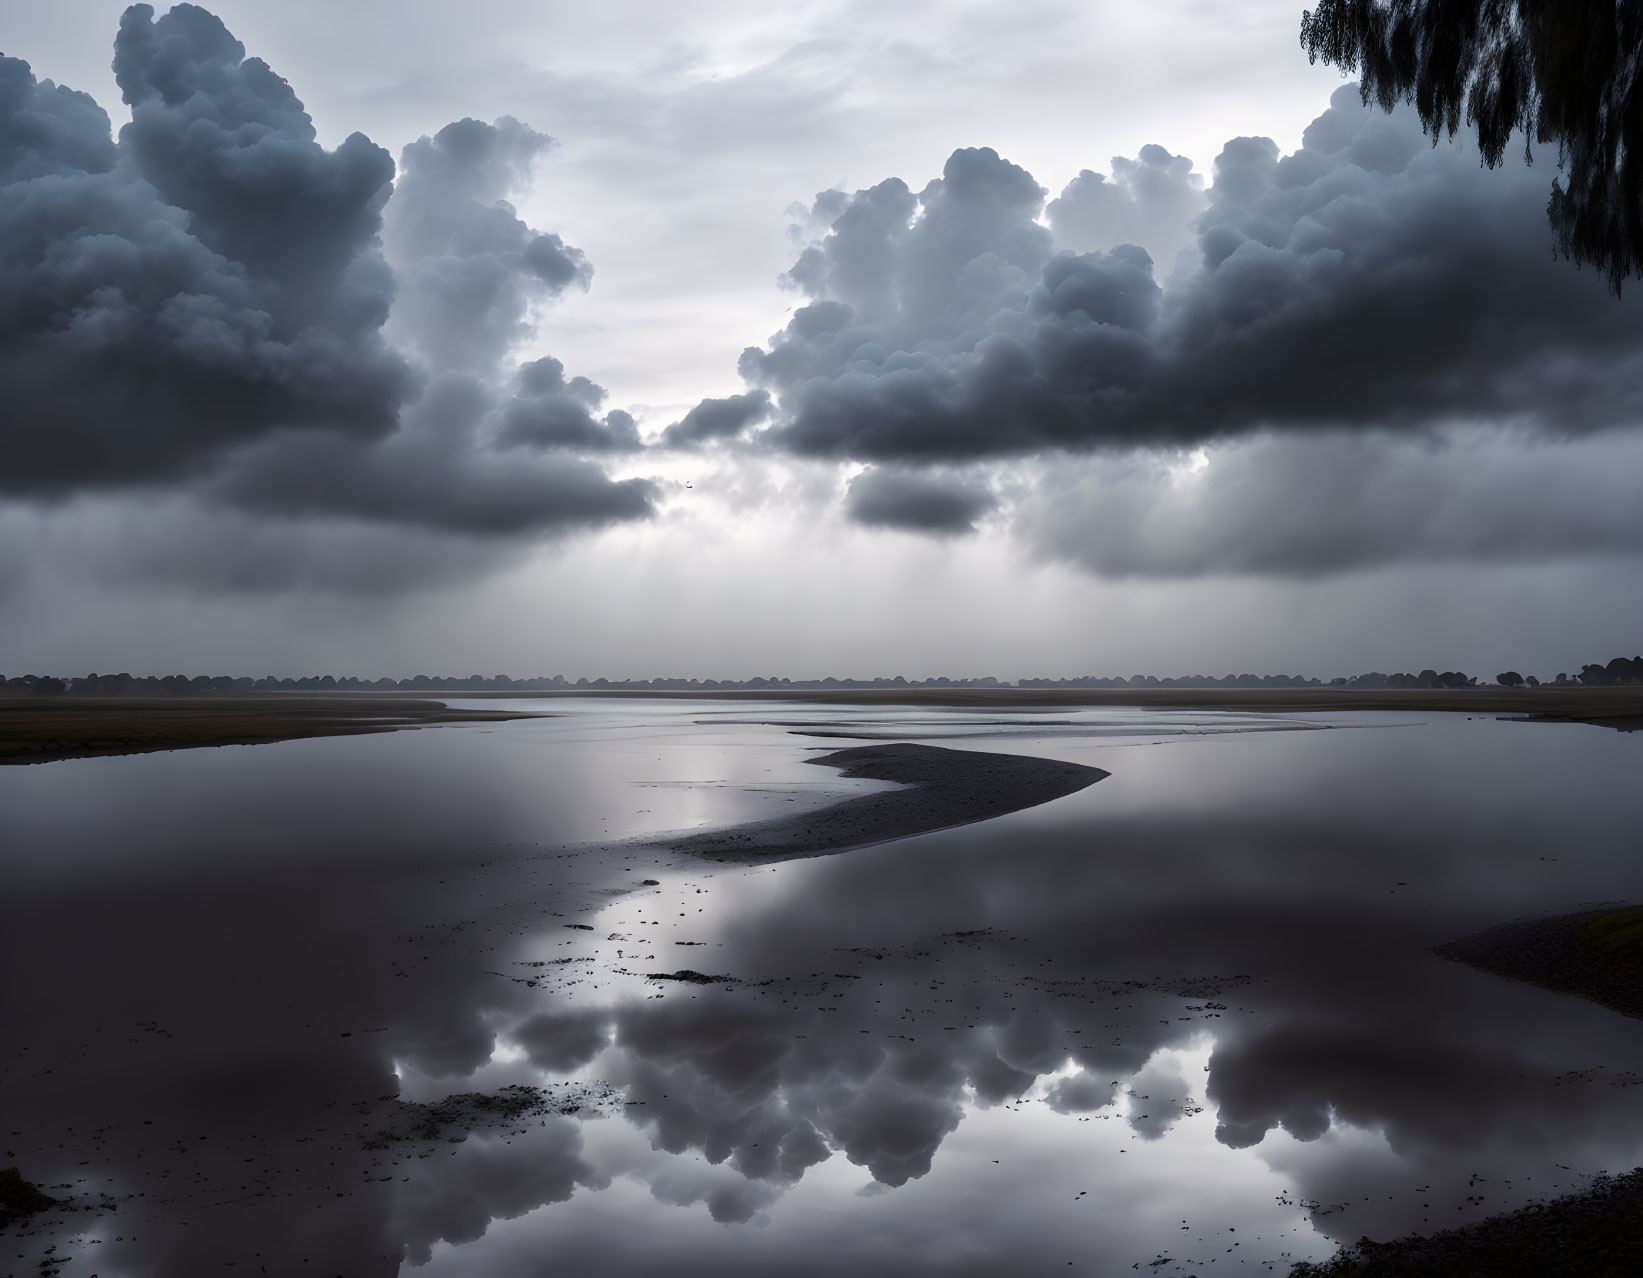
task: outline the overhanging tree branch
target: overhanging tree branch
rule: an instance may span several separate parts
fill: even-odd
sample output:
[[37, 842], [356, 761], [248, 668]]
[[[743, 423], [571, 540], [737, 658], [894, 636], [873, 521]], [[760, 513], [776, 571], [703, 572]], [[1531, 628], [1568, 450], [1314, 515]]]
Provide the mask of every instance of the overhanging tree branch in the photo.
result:
[[1492, 168], [1501, 162], [1514, 133], [1523, 133], [1526, 155], [1531, 142], [1557, 145], [1560, 176], [1554, 180], [1547, 211], [1559, 253], [1602, 270], [1617, 295], [1627, 277], [1643, 273], [1643, 177], [1636, 158], [1643, 152], [1643, 90], [1638, 73], [1643, 51], [1643, 5], [1627, 0], [1320, 0], [1317, 9], [1303, 12], [1300, 39], [1309, 56], [1358, 74], [1363, 98], [1389, 110], [1398, 102], [1412, 102], [1434, 143], [1466, 126], [1475, 130], [1483, 162]]

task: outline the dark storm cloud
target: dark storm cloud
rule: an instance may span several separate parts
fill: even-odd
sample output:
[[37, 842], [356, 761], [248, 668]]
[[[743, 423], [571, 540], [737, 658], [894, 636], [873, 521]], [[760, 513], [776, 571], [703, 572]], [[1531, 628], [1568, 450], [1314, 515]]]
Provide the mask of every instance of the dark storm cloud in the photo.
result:
[[478, 433], [491, 403], [483, 385], [462, 373], [435, 378], [421, 399], [405, 411], [400, 429], [389, 439], [369, 446], [322, 432], [291, 432], [228, 458], [210, 494], [237, 506], [279, 516], [338, 515], [417, 525], [454, 533], [505, 537], [569, 527], [589, 527], [650, 516], [654, 486], [646, 480], [613, 481], [594, 463], [573, 457], [539, 457], [526, 450], [489, 448]]
[[940, 537], [974, 533], [977, 520], [997, 506], [997, 499], [987, 487], [961, 481], [940, 479], [914, 473], [874, 468], [855, 477], [850, 483], [845, 502], [846, 517], [861, 525], [922, 533]]
[[516, 1027], [514, 1036], [531, 1061], [540, 1068], [562, 1074], [575, 1071], [590, 1063], [610, 1042], [609, 1016], [597, 1011], [565, 1010], [540, 1013]]
[[1196, 472], [1184, 456], [1156, 455], [1047, 467], [1035, 472], [1015, 514], [1014, 531], [1034, 552], [1107, 576], [1181, 577], [1233, 573], [1258, 573], [1303, 577], [1399, 563], [1514, 563], [1589, 556], [1634, 556], [1643, 542], [1643, 443], [1631, 437], [1578, 440], [1549, 445], [1509, 433], [1477, 430], [1415, 439], [1335, 432], [1316, 436], [1262, 437], [1214, 448]]
[[[740, 362], [745, 378], [779, 396], [780, 413], [765, 442], [803, 455], [928, 462], [1065, 449], [1184, 445], [1265, 428], [1375, 427], [1421, 429], [1456, 420], [1509, 420], [1554, 433], [1630, 424], [1643, 406], [1637, 303], [1612, 301], [1596, 278], [1550, 258], [1544, 248], [1544, 180], [1521, 166], [1489, 173], [1463, 147], [1428, 146], [1413, 118], [1365, 109], [1349, 86], [1305, 132], [1303, 148], [1284, 158], [1268, 138], [1234, 138], [1216, 159], [1207, 209], [1196, 222], [1199, 266], [1161, 289], [1153, 261], [1134, 245], [1058, 256], [1039, 218], [1044, 194], [1025, 171], [985, 149], [955, 151], [941, 177], [916, 195], [897, 179], [851, 195], [824, 193], [814, 211], [832, 230], [798, 258], [787, 279], [811, 297], [766, 349], [750, 348]], [[1092, 202], [1091, 182], [1075, 182], [1053, 213], [1065, 228]], [[1150, 157], [1184, 200], [1172, 158]]]
[[[391, 157], [359, 133], [326, 151], [292, 88], [204, 9], [182, 3], [158, 19], [148, 4], [127, 9], [116, 40], [114, 72], [132, 119], [113, 140], [107, 116], [89, 97], [36, 79], [25, 62], [0, 58], [0, 378], [8, 403], [0, 493], [32, 502], [140, 486], [255, 515], [397, 525], [497, 543], [650, 516], [652, 488], [643, 481], [614, 482], [595, 464], [542, 451], [618, 452], [640, 446], [632, 417], [616, 410], [595, 418], [604, 390], [544, 359], [526, 366], [510, 388], [500, 366], [510, 348], [531, 333], [531, 309], [591, 277], [582, 253], [522, 223], [504, 197], [523, 186], [549, 139], [507, 116], [492, 124], [465, 119], [407, 147], [397, 190]], [[452, 555], [429, 556], [430, 576]]]
[[276, 326], [295, 327], [314, 319], [357, 323], [374, 315], [387, 285], [375, 243], [395, 170], [387, 152], [356, 132], [332, 152], [318, 146], [314, 126], [290, 86], [259, 58], [251, 57], [217, 17], [196, 5], [179, 4], [156, 22], [152, 6], [138, 3], [124, 12], [115, 44], [113, 72], [132, 117], [119, 136], [136, 169], [167, 204], [189, 212], [189, 232], [211, 250], [278, 285]]
[[668, 426], [662, 436], [662, 445], [669, 447], [686, 448], [715, 439], [729, 439], [739, 436], [749, 427], [765, 419], [770, 414], [771, 402], [769, 393], [761, 388], [749, 392], [722, 398], [703, 399], [679, 421]]
[[185, 5], [155, 23], [149, 6], [133, 6], [122, 22], [115, 67], [133, 118], [116, 147], [105, 114], [87, 97], [35, 79], [24, 61], [0, 59], [0, 155], [6, 160], [0, 196], [0, 380], [8, 395], [1, 490], [24, 497], [187, 475], [222, 448], [300, 421], [343, 435], [373, 439], [389, 430], [410, 386], [404, 362], [380, 340], [392, 283], [374, 241], [393, 170], [388, 155], [357, 134], [335, 152], [322, 151], [290, 90], [204, 11]]
[[612, 410], [599, 419], [594, 416], [606, 397], [604, 388], [581, 376], [565, 379], [563, 365], [549, 356], [523, 364], [518, 373], [515, 394], [501, 410], [498, 438], [500, 443], [525, 445], [538, 449], [564, 449], [588, 452], [631, 452], [642, 448], [635, 420], [624, 410]]

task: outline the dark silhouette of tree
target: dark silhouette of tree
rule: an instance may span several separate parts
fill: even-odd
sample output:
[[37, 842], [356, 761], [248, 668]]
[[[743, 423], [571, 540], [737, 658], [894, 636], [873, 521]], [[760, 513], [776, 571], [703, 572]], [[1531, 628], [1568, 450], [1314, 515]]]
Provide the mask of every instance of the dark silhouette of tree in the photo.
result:
[[1554, 180], [1547, 211], [1560, 252], [1578, 263], [1590, 263], [1605, 273], [1617, 296], [1625, 279], [1643, 270], [1643, 9], [1630, 0], [1320, 0], [1316, 9], [1302, 13], [1301, 42], [1308, 55], [1359, 75], [1363, 98], [1389, 110], [1397, 101], [1413, 102], [1432, 141], [1474, 126], [1484, 163], [1492, 168], [1500, 162], [1515, 130], [1524, 132], [1526, 157], [1530, 141], [1557, 145], [1561, 178]]
[[1517, 671], [1506, 671], [1497, 675], [1496, 682], [1505, 687], [1516, 687], [1525, 683], [1523, 678]]

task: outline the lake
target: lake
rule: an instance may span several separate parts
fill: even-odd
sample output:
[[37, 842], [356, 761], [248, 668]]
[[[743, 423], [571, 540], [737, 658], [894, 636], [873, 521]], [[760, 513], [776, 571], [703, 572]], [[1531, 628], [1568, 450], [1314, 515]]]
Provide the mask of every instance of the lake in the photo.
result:
[[[62, 1203], [0, 1237], [0, 1271], [70, 1276], [233, 1273], [374, 1275], [699, 1274], [1278, 1274], [1345, 1241], [1449, 1228], [1643, 1163], [1643, 1021], [1442, 959], [1432, 947], [1510, 919], [1643, 898], [1643, 737], [1584, 726], [1386, 713], [1277, 715], [1101, 709], [959, 710], [594, 698], [518, 702], [546, 718], [0, 769], [4, 1045], [0, 1047], [1, 1158]], [[743, 868], [696, 861], [656, 844], [657, 836], [813, 810], [889, 783], [845, 779], [805, 758], [876, 739], [1066, 759], [1111, 774], [1079, 793], [991, 820], [830, 855]]]

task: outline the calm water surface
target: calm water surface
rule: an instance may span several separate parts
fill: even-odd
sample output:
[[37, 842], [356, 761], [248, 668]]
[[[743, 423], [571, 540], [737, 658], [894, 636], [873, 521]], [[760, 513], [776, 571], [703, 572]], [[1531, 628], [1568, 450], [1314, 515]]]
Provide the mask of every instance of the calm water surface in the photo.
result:
[[[65, 1205], [0, 1237], [0, 1275], [425, 1274], [1200, 1274], [1277, 1271], [1348, 1240], [1449, 1227], [1643, 1162], [1643, 1021], [1438, 959], [1431, 946], [1515, 917], [1643, 897], [1643, 736], [1455, 716], [899, 710], [674, 701], [521, 702], [560, 714], [527, 722], [57, 763], [0, 771], [1, 1156]], [[743, 869], [690, 862], [645, 844], [644, 835], [776, 816], [880, 787], [804, 763], [851, 738], [926, 741], [1067, 759], [1112, 773], [1080, 794], [1004, 818], [828, 857]], [[704, 984], [648, 977], [682, 970], [734, 979]]]

